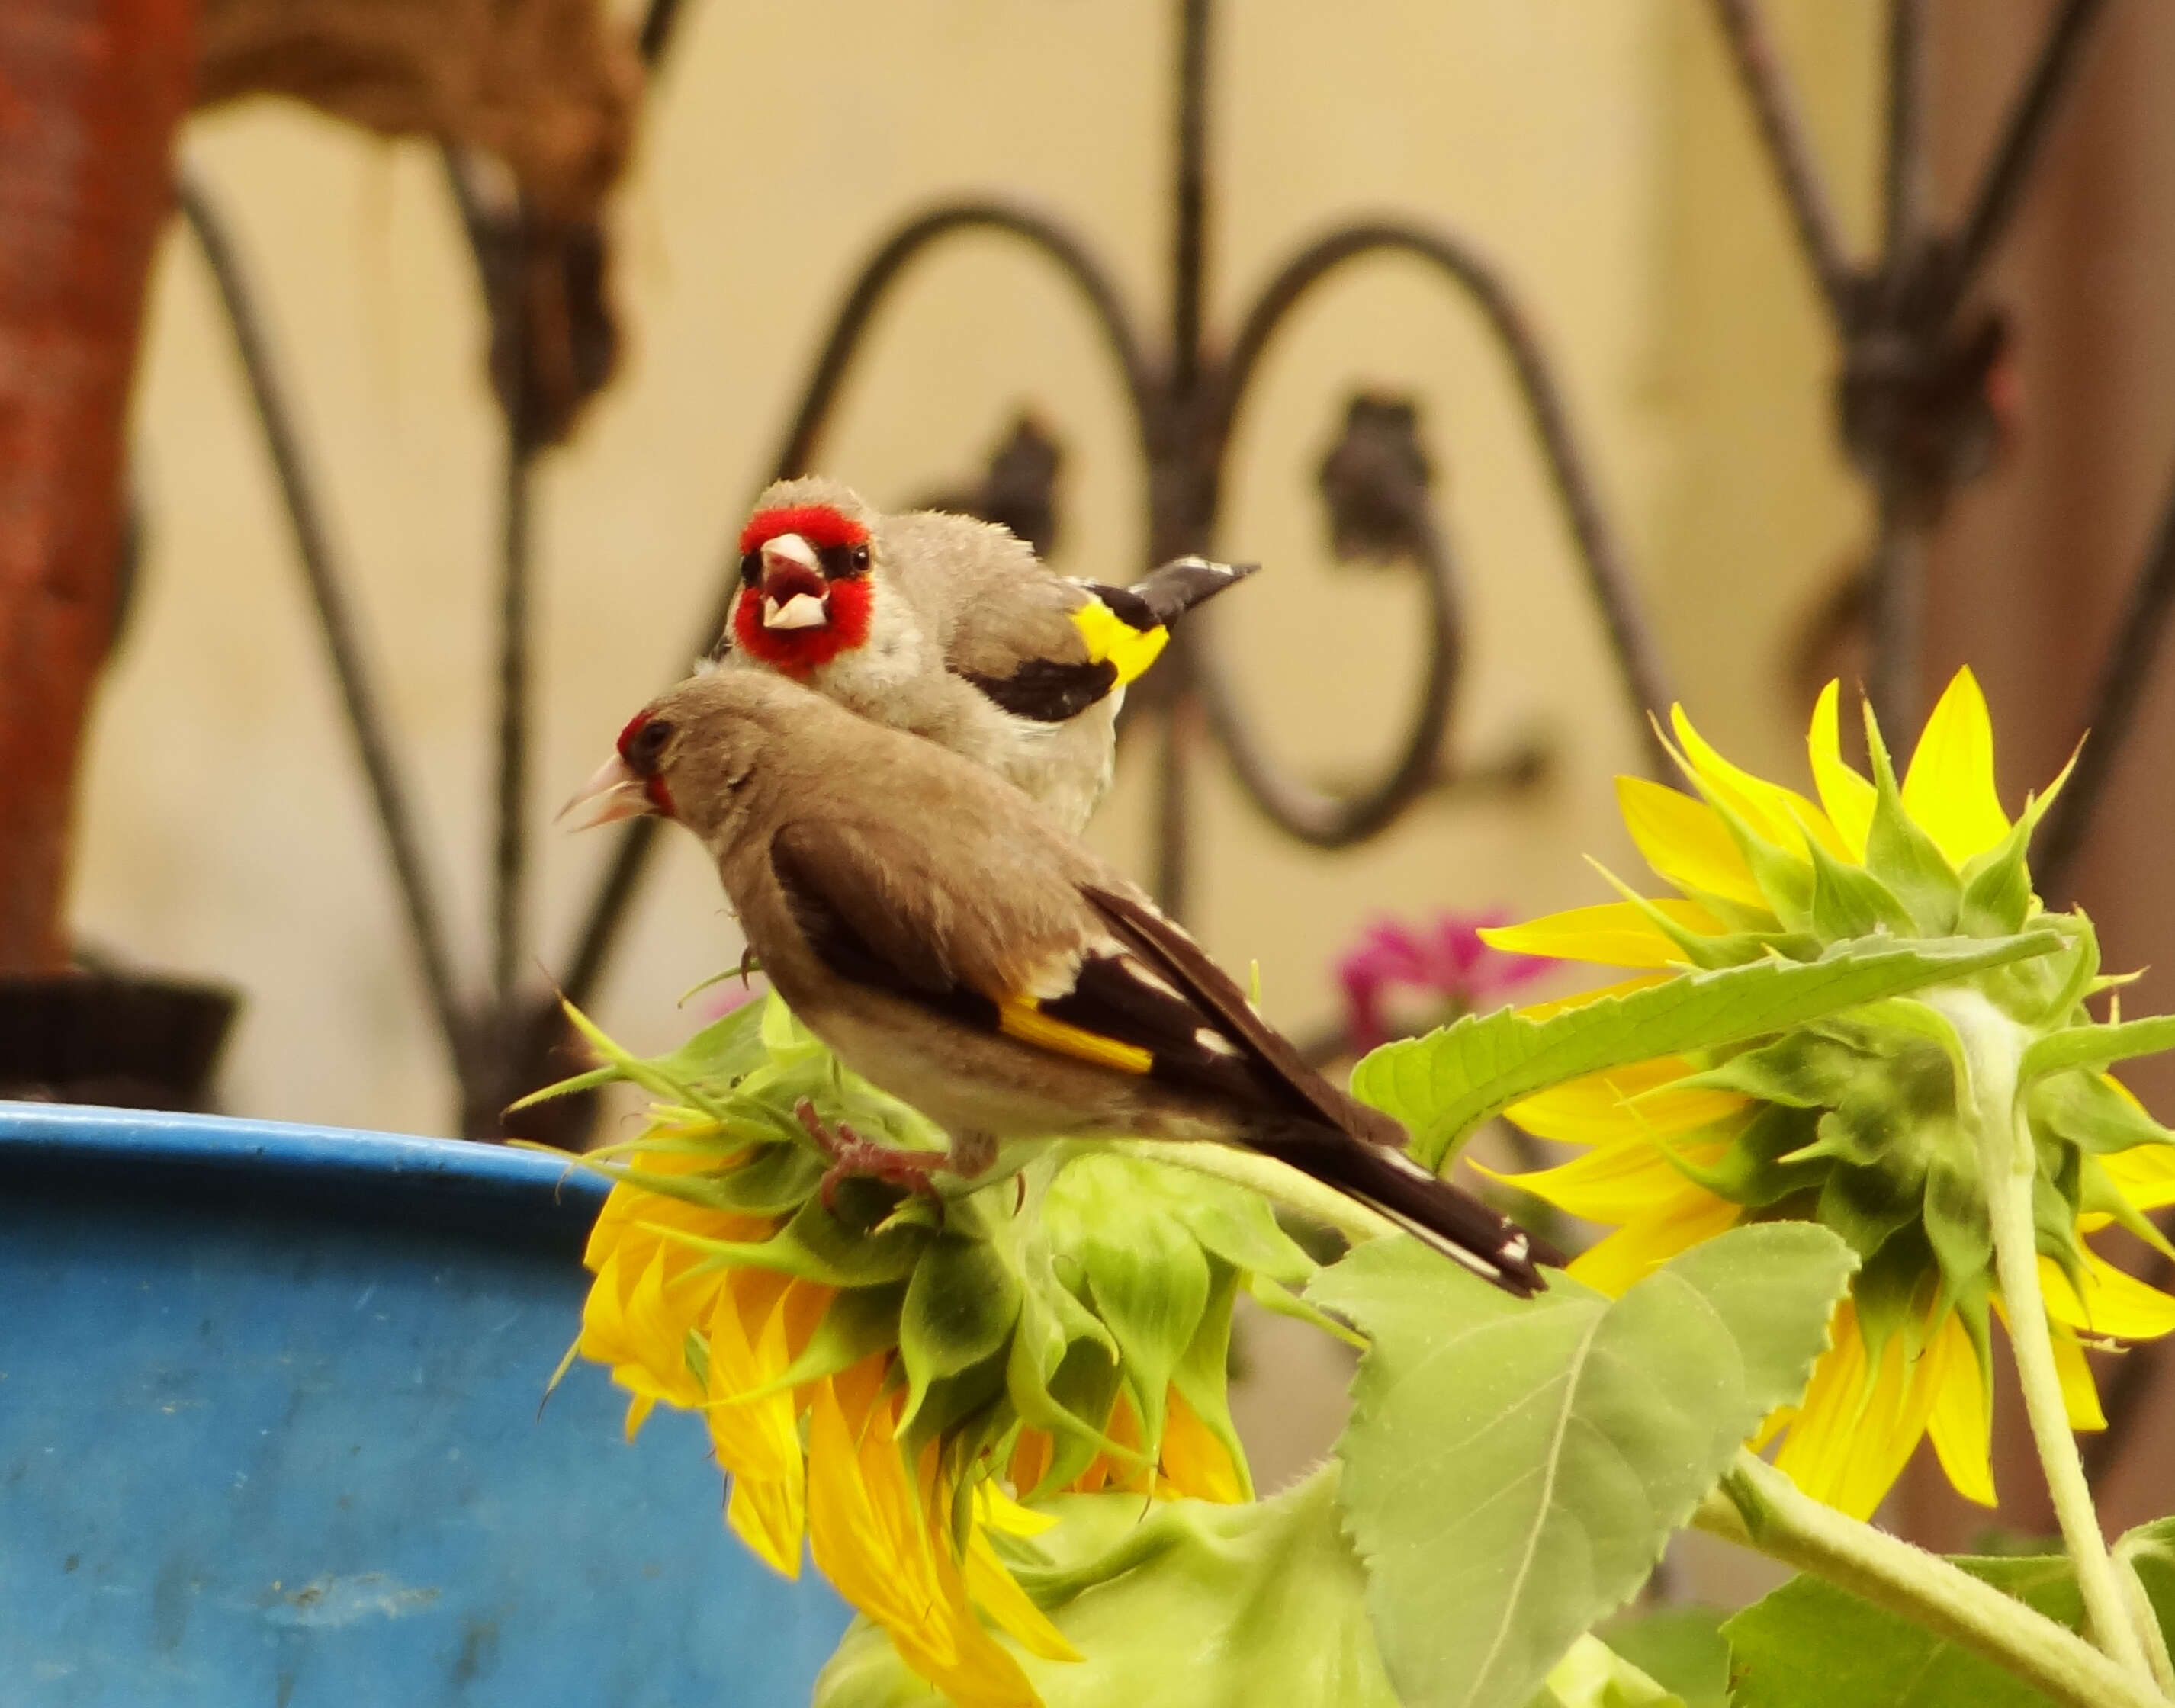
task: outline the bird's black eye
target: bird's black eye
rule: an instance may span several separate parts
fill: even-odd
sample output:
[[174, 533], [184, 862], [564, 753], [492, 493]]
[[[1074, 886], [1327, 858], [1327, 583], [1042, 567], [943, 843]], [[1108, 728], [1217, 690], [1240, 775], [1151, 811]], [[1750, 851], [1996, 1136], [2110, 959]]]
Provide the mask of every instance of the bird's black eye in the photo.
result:
[[654, 774], [663, 751], [674, 733], [674, 726], [666, 720], [654, 718], [643, 724], [626, 741], [621, 756], [626, 764], [638, 774], [647, 776]]
[[858, 572], [867, 570], [871, 565], [871, 556], [870, 546], [865, 542], [855, 545], [852, 549], [849, 560], [854, 569]]
[[740, 563], [740, 576], [744, 583], [750, 586], [760, 585], [762, 575], [762, 567], [760, 550], [744, 553]]

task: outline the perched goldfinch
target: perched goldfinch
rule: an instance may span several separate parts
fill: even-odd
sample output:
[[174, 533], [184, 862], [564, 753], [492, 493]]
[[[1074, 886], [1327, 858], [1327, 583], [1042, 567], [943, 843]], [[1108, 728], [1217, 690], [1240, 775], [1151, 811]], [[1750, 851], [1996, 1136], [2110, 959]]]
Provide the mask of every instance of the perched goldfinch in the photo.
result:
[[[932, 744], [869, 724], [794, 683], [765, 673], [719, 669], [678, 685], [629, 721], [610, 758], [567, 807], [591, 825], [648, 812], [677, 819], [708, 849], [753, 952], [795, 1015], [865, 1078], [920, 1109], [952, 1136], [948, 1168], [970, 1178], [988, 1168], [1001, 1140], [1066, 1136], [1217, 1140], [1253, 1147], [1378, 1209], [1491, 1282], [1522, 1295], [1543, 1286], [1527, 1234], [1409, 1158], [1400, 1125], [1332, 1087], [1256, 1013], [1237, 986], [1139, 891], [986, 770]], [[885, 1153], [848, 1133], [825, 1136], [839, 1161], [879, 1172]]]
[[1181, 557], [1126, 589], [1060, 577], [1004, 528], [938, 511], [882, 515], [838, 481], [807, 478], [777, 483], [763, 492], [741, 536], [740, 586], [721, 646], [729, 667], [766, 669], [805, 684], [865, 718], [924, 737], [989, 767], [1042, 804], [1066, 829], [1079, 831], [1109, 785], [1114, 762], [1116, 718], [1126, 686], [1153, 664], [1168, 639], [1168, 624], [1252, 569]]

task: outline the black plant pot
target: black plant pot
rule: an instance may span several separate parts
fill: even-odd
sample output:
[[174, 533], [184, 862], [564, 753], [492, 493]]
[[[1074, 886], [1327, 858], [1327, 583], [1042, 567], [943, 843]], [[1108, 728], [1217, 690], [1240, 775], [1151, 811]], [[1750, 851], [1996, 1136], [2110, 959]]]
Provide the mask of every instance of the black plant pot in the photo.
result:
[[170, 1110], [198, 1110], [206, 1106], [213, 1070], [240, 1000], [238, 992], [223, 985], [97, 972], [0, 978], [0, 1098]]

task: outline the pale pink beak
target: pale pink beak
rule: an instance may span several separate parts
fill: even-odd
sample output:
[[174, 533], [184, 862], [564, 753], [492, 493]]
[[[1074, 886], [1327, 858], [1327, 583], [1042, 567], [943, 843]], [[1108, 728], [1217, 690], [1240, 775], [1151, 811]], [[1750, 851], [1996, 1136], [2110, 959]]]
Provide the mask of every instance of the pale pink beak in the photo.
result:
[[571, 821], [567, 828], [576, 830], [594, 827], [654, 811], [643, 780], [616, 753], [596, 771], [561, 810], [557, 821]]
[[826, 581], [815, 550], [800, 534], [788, 533], [767, 540], [760, 549], [762, 572], [762, 626], [773, 630], [794, 630], [827, 626], [830, 621]]

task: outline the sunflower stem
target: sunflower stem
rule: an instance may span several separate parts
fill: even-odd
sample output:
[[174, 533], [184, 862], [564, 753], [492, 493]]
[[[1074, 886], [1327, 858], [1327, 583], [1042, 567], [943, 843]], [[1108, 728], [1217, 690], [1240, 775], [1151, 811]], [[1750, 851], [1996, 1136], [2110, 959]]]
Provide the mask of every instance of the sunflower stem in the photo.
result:
[[1938, 1006], [1956, 1031], [1969, 1074], [2000, 1295], [2031, 1429], [2084, 1603], [2087, 1627], [2101, 1648], [2128, 1670], [2157, 1688], [2092, 1501], [2064, 1397], [2042, 1288], [2032, 1202], [2037, 1169], [2037, 1153], [2018, 1098], [2017, 1073], [2023, 1035], [2013, 1022], [1975, 990], [1939, 992]]
[[1787, 1476], [1741, 1449], [1730, 1470], [1692, 1517], [1695, 1526], [1823, 1579], [1983, 1657], [2068, 1708], [2165, 1708], [2157, 1692], [2068, 1629], [1931, 1553], [1849, 1517], [1801, 1492]]
[[1287, 1208], [1326, 1225], [1355, 1244], [1399, 1231], [1394, 1222], [1292, 1168], [1265, 1156], [1208, 1141], [1136, 1140], [1126, 1142], [1125, 1155], [1191, 1170], [1245, 1187]]

